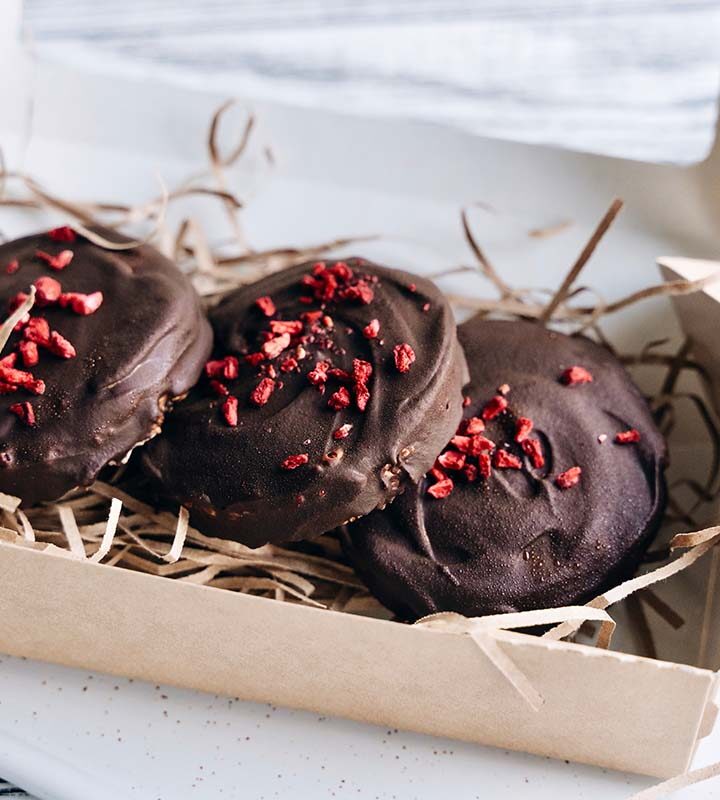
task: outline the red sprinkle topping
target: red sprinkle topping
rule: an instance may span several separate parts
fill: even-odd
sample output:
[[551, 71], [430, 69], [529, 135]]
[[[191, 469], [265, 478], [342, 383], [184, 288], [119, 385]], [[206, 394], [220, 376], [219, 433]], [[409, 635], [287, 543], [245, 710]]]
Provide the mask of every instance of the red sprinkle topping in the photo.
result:
[[58, 270], [62, 270], [68, 266], [73, 260], [74, 254], [72, 250], [64, 250], [56, 255], [52, 255], [42, 250], [36, 250], [36, 257], [44, 261], [51, 269]]
[[298, 368], [298, 364], [297, 360], [293, 357], [287, 357], [280, 363], [280, 368], [282, 372], [289, 372], [294, 370]]
[[353, 359], [353, 377], [355, 381], [362, 384], [366, 384], [372, 374], [373, 370], [372, 366], [369, 362], [359, 359]]
[[490, 421], [506, 410], [508, 406], [508, 401], [502, 395], [497, 395], [487, 402], [482, 411], [481, 415], [484, 421]]
[[214, 392], [219, 396], [228, 396], [229, 392], [228, 388], [221, 382], [217, 380], [210, 380], [210, 385]]
[[467, 453], [470, 449], [471, 439], [469, 436], [459, 435], [455, 435], [451, 440], [450, 444], [454, 447], [459, 451], [463, 453]]
[[533, 428], [533, 421], [526, 417], [519, 417], [516, 422], [515, 442], [521, 443], [527, 439]]
[[13, 404], [8, 409], [11, 413], [15, 414], [18, 418], [28, 426], [35, 426], [35, 414], [32, 405], [26, 401], [25, 402]]
[[220, 379], [233, 380], [238, 377], [238, 359], [234, 356], [227, 356], [222, 359], [208, 361], [205, 365], [205, 369], [206, 375], [210, 378], [216, 378]]
[[365, 411], [370, 398], [370, 393], [366, 385], [362, 383], [356, 382], [354, 385], [354, 390], [357, 408], [361, 411]]
[[461, 423], [461, 428], [464, 433], [470, 435], [481, 433], [485, 430], [485, 423], [480, 417], [471, 417]]
[[417, 291], [417, 287], [415, 283], [410, 283], [407, 288], [411, 293], [415, 293]]
[[414, 351], [410, 345], [406, 343], [402, 343], [395, 346], [393, 350], [394, 359], [397, 370], [401, 373], [407, 373], [416, 359]]
[[223, 416], [227, 424], [231, 427], [236, 427], [238, 423], [238, 399], [233, 396], [228, 396], [223, 403], [221, 408]]
[[17, 353], [11, 351], [7, 356], [0, 358], [0, 367], [15, 367], [17, 360]]
[[265, 355], [261, 352], [257, 352], [244, 355], [244, 361], [252, 366], [256, 366], [265, 360]]
[[499, 447], [495, 452], [493, 458], [493, 464], [496, 468], [505, 469], [522, 469], [522, 463], [518, 457]]
[[358, 302], [362, 304], [370, 304], [374, 298], [374, 293], [372, 288], [365, 280], [359, 280], [356, 284], [345, 288], [340, 293], [341, 299], [350, 302]]
[[327, 380], [327, 373], [330, 366], [328, 362], [316, 362], [314, 369], [307, 373], [307, 377], [310, 383], [316, 386], [322, 386]]
[[37, 279], [34, 283], [36, 290], [36, 304], [40, 307], [55, 304], [59, 299], [62, 292], [62, 288], [61, 283], [49, 276], [44, 276]]
[[558, 487], [562, 489], [568, 489], [579, 483], [582, 472], [581, 468], [578, 466], [574, 466], [556, 476], [555, 482]]
[[19, 269], [20, 265], [18, 260], [11, 260], [7, 265], [5, 270], [7, 274], [12, 274], [16, 273]]
[[465, 395], [463, 396], [462, 407], [464, 408], [468, 407], [471, 404], [472, 400], [470, 396]]
[[523, 450], [530, 460], [534, 468], [540, 469], [545, 465], [545, 461], [540, 440], [536, 439], [524, 439], [521, 444]]
[[440, 455], [437, 460], [443, 468], [450, 470], [461, 470], [465, 465], [466, 458], [464, 454], [456, 451], [449, 450]]
[[99, 309], [103, 302], [103, 292], [97, 291], [91, 294], [75, 293], [67, 293], [61, 294], [58, 300], [59, 305], [63, 308], [69, 308], [75, 313], [81, 315], [90, 315], [94, 313]]
[[346, 283], [350, 282], [353, 279], [354, 275], [348, 264], [342, 261], [338, 261], [333, 265], [328, 270], [340, 280]]
[[262, 379], [250, 394], [250, 400], [254, 405], [261, 406], [265, 405], [276, 388], [276, 384], [274, 380], [266, 377]]
[[342, 387], [332, 394], [328, 401], [328, 406], [335, 410], [341, 410], [348, 407], [351, 402], [350, 394], [346, 387]]
[[588, 370], [581, 366], [571, 366], [563, 371], [560, 377], [562, 383], [569, 386], [593, 382], [593, 376]]
[[270, 317], [276, 313], [276, 308], [271, 296], [263, 296], [256, 299], [255, 304], [262, 312], [265, 316]]
[[478, 465], [481, 476], [486, 479], [490, 477], [492, 469], [491, 462], [491, 457], [489, 453], [483, 452], [478, 455]]
[[641, 435], [639, 431], [633, 428], [626, 431], [618, 432], [615, 437], [615, 441], [620, 444], [636, 443], [640, 441]]
[[478, 469], [475, 465], [471, 464], [466, 464], [462, 470], [468, 482], [475, 482], [478, 477]]
[[271, 320], [270, 325], [271, 331], [276, 334], [282, 334], [286, 333], [292, 335], [296, 335], [302, 332], [303, 326], [302, 321], [298, 320], [287, 321], [285, 320]]
[[302, 454], [290, 455], [281, 463], [281, 468], [285, 470], [293, 470], [309, 462], [309, 456], [306, 452]]
[[68, 243], [72, 243], [76, 241], [77, 236], [75, 231], [70, 226], [62, 226], [49, 230], [48, 235], [54, 242]]
[[427, 488], [427, 494], [437, 499], [441, 499], [447, 497], [453, 490], [454, 484], [451, 478], [446, 478]]
[[480, 434], [472, 436], [468, 449], [468, 454], [476, 456], [483, 452], [494, 450], [496, 446], [494, 441]]
[[18, 389], [18, 387], [14, 385], [0, 381], [0, 395], [5, 395], [16, 392]]
[[290, 335], [287, 333], [283, 333], [267, 341], [263, 344], [261, 349], [267, 358], [270, 359], [277, 357], [281, 353], [290, 345]]
[[333, 437], [336, 440], [341, 440], [347, 438], [351, 431], [354, 425], [347, 423], [334, 430]]
[[76, 355], [76, 350], [72, 344], [60, 334], [56, 331], [52, 331], [50, 335], [50, 340], [45, 346], [54, 354], [62, 358], [67, 359], [74, 358]]
[[50, 339], [50, 329], [49, 324], [46, 319], [38, 317], [33, 317], [28, 322], [24, 329], [23, 334], [24, 338], [34, 342], [43, 346], [48, 346]]
[[32, 367], [37, 365], [39, 361], [39, 353], [37, 344], [31, 341], [23, 341], [18, 344], [24, 367]]
[[378, 319], [372, 319], [363, 329], [363, 333], [364, 337], [368, 339], [372, 339], [377, 338], [380, 328], [380, 324]]

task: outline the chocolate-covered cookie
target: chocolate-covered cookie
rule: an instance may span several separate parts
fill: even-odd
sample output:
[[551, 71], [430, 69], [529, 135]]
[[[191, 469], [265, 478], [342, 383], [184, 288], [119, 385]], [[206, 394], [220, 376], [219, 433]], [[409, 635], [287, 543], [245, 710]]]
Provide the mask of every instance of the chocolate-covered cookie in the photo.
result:
[[406, 484], [421, 479], [459, 423], [466, 368], [452, 315], [445, 298], [431, 282], [404, 272], [383, 268], [357, 258], [342, 262], [306, 264], [276, 274], [232, 293], [209, 314], [215, 333], [215, 353], [200, 384], [170, 415], [164, 430], [145, 453], [144, 461], [174, 497], [190, 507], [192, 522], [204, 531], [253, 546], [311, 538], [384, 505]]
[[583, 337], [568, 337], [527, 321], [488, 321], [476, 317], [458, 328], [471, 376], [463, 422], [423, 482], [409, 489], [389, 507], [342, 528], [345, 550], [373, 593], [400, 617], [411, 620], [438, 611], [454, 611], [470, 616], [525, 610], [583, 602], [633, 573], [660, 522], [665, 503], [664, 470], [667, 450], [646, 403], [623, 367], [608, 350]]
[[34, 285], [36, 303], [18, 323], [0, 355], [0, 490], [21, 497], [26, 504], [56, 499], [75, 487], [90, 484], [104, 465], [123, 458], [133, 447], [156, 434], [169, 401], [187, 392], [199, 376], [211, 346], [211, 332], [193, 287], [176, 266], [149, 245], [114, 252], [96, 245], [66, 227], [0, 245], [0, 296], [8, 314], [21, 305]]

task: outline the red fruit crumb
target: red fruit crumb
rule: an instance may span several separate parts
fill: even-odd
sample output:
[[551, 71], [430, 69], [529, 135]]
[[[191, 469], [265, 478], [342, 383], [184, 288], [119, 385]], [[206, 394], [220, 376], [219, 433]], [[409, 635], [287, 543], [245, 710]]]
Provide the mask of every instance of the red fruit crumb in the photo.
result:
[[407, 286], [409, 292], [414, 293], [417, 291], [417, 287], [415, 283], [412, 283]]
[[238, 423], [238, 399], [233, 396], [228, 396], [223, 403], [221, 408], [223, 416], [227, 424], [231, 427], [236, 427]]
[[12, 274], [16, 273], [19, 269], [20, 265], [18, 260], [11, 260], [7, 265], [5, 270], [7, 274]]
[[493, 458], [493, 464], [496, 468], [505, 469], [522, 469], [522, 463], [518, 457], [499, 447], [495, 452]]
[[29, 341], [23, 341], [18, 344], [24, 367], [32, 367], [37, 365], [39, 361], [39, 356], [38, 347], [36, 343]]
[[441, 499], [447, 497], [453, 490], [454, 484], [451, 478], [446, 478], [427, 488], [427, 494], [437, 499]]
[[431, 469], [430, 469], [428, 474], [432, 477], [437, 481], [441, 481], [449, 477], [441, 466], [437, 460]]
[[51, 269], [59, 271], [64, 269], [72, 262], [74, 255], [73, 250], [63, 250], [55, 256], [41, 250], [36, 250], [36, 257], [44, 261]]
[[103, 292], [97, 291], [91, 294], [75, 293], [67, 293], [61, 294], [58, 300], [59, 305], [63, 308], [69, 308], [75, 313], [81, 315], [90, 315], [94, 313], [99, 309], [103, 302]]
[[303, 327], [303, 323], [299, 320], [285, 321], [287, 320], [271, 320], [270, 325], [271, 331], [276, 334], [280, 334], [287, 333], [291, 335], [296, 335], [302, 332]]
[[471, 417], [462, 422], [460, 427], [463, 433], [470, 435], [481, 433], [485, 430], [485, 423], [480, 417]]
[[471, 403], [472, 401], [471, 397], [465, 395], [463, 396], [462, 407], [464, 408], [468, 407]]
[[488, 438], [480, 434], [478, 434], [471, 437], [467, 452], [471, 455], [476, 456], [483, 452], [488, 452], [494, 450], [496, 446], [495, 442]]
[[29, 297], [25, 292], [20, 292], [8, 300], [8, 309], [11, 313], [17, 309]]
[[333, 437], [336, 440], [346, 439], [352, 429], [352, 424], [347, 423], [334, 430]]
[[491, 400], [486, 403], [481, 413], [483, 420], [488, 421], [493, 419], [505, 411], [508, 406], [508, 401], [502, 395], [495, 395]]
[[276, 308], [271, 296], [263, 296], [255, 299], [255, 304], [265, 316], [270, 317], [276, 313]]
[[14, 385], [0, 381], [0, 395], [5, 395], [17, 392], [18, 388], [16, 385]]
[[397, 370], [401, 373], [407, 373], [416, 359], [414, 351], [410, 345], [406, 343], [402, 343], [395, 346], [393, 350], [394, 359]]
[[51, 332], [49, 342], [45, 345], [53, 354], [65, 359], [70, 359], [76, 357], [76, 351], [73, 345], [64, 337], [56, 331]]
[[639, 431], [635, 428], [616, 433], [615, 441], [620, 444], [636, 443], [640, 441], [641, 435]]
[[516, 422], [515, 442], [521, 443], [528, 438], [529, 435], [533, 428], [533, 421], [526, 417], [519, 417]]
[[372, 288], [365, 280], [360, 280], [354, 285], [344, 288], [340, 293], [340, 297], [344, 300], [350, 302], [358, 302], [366, 305], [372, 302], [374, 298], [374, 293]]
[[207, 376], [211, 378], [222, 378], [228, 380], [235, 380], [238, 376], [238, 359], [234, 356], [226, 356], [225, 358], [216, 360], [208, 361], [205, 365], [205, 371]]
[[541, 442], [537, 439], [524, 439], [521, 444], [523, 450], [530, 460], [534, 468], [540, 469], [544, 466], [545, 462], [544, 456], [542, 452], [542, 447]]
[[35, 426], [35, 415], [33, 407], [29, 402], [26, 401], [21, 403], [17, 403], [9, 406], [8, 410], [15, 415], [28, 426]]
[[245, 362], [252, 366], [256, 366], [265, 360], [265, 355], [261, 352], [256, 352], [254, 353], [247, 354], [243, 357]]
[[36, 290], [35, 302], [38, 307], [42, 307], [56, 303], [60, 297], [62, 292], [62, 288], [61, 283], [49, 276], [44, 276], [37, 279], [34, 283]]
[[277, 336], [265, 342], [262, 346], [262, 351], [269, 360], [276, 357], [288, 347], [290, 343], [290, 335], [286, 333]]
[[437, 459], [442, 467], [449, 470], [460, 470], [464, 467], [466, 458], [465, 455], [459, 452], [450, 450], [443, 453]]
[[15, 367], [17, 360], [17, 353], [13, 352], [4, 357], [0, 358], [0, 367]]
[[427, 303], [423, 304], [422, 309], [423, 312], [428, 312], [430, 309], [431, 308], [431, 304], [429, 302], [425, 302]]
[[308, 372], [307, 376], [310, 383], [316, 386], [321, 386], [327, 381], [327, 373], [330, 366], [328, 362], [316, 362], [314, 369]]
[[510, 388], [509, 384], [505, 383], [504, 383], [499, 386], [497, 390], [499, 394], [505, 396], [510, 392]]
[[301, 313], [301, 319], [306, 323], [311, 325], [319, 320], [323, 315], [323, 313], [320, 309], [315, 311], [309, 311]]
[[560, 377], [560, 381], [564, 384], [569, 386], [593, 382], [593, 376], [588, 370], [581, 366], [577, 366], [572, 366], [564, 370]]
[[372, 374], [373, 370], [372, 366], [369, 362], [359, 359], [353, 359], [353, 377], [355, 381], [361, 384], [366, 384]]
[[365, 411], [370, 398], [370, 393], [366, 384], [357, 382], [354, 385], [354, 390], [357, 408], [361, 411]]
[[28, 322], [22, 334], [26, 340], [32, 341], [43, 346], [47, 346], [50, 340], [50, 329], [49, 324], [46, 319], [38, 317], [33, 317]]
[[468, 482], [475, 482], [478, 477], [478, 469], [475, 465], [471, 464], [466, 464], [463, 469], [463, 472]]
[[459, 452], [467, 453], [470, 447], [471, 440], [470, 437], [461, 435], [455, 435], [451, 440], [452, 446], [456, 448]]
[[579, 483], [582, 472], [582, 469], [578, 466], [574, 466], [556, 476], [555, 482], [558, 487], [562, 489], [567, 489], [572, 487]]
[[328, 401], [328, 406], [335, 410], [341, 410], [348, 407], [351, 402], [350, 392], [345, 387], [341, 387], [337, 391], [332, 394]]
[[320, 261], [313, 264], [312, 269], [312, 273], [314, 276], [318, 276], [325, 272], [327, 268], [325, 262]]
[[290, 455], [281, 463], [281, 468], [285, 470], [293, 470], [302, 465], [306, 464], [309, 460], [309, 456], [306, 452], [302, 454]]
[[250, 400], [254, 405], [261, 406], [265, 405], [276, 388], [275, 380], [266, 377], [261, 380], [253, 390], [250, 395]]
[[369, 339], [373, 339], [377, 337], [380, 329], [380, 324], [378, 319], [372, 319], [363, 329], [363, 334], [365, 338]]
[[48, 235], [54, 242], [71, 243], [76, 242], [77, 234], [70, 226], [61, 226], [48, 231]]
[[333, 377], [337, 380], [344, 382], [348, 382], [352, 380], [352, 376], [346, 371], [342, 369], [338, 368], [330, 368], [327, 373], [329, 377]]
[[329, 271], [333, 274], [340, 280], [347, 283], [353, 279], [353, 273], [350, 267], [345, 262], [339, 261], [330, 267]]
[[228, 388], [221, 382], [213, 379], [214, 380], [210, 380], [210, 386], [213, 390], [218, 396], [228, 396], [229, 392]]
[[293, 357], [287, 357], [281, 362], [280, 367], [282, 372], [289, 372], [297, 369], [298, 365], [297, 360]]
[[481, 476], [486, 479], [490, 477], [492, 469], [491, 464], [491, 457], [488, 452], [483, 452], [478, 455], [478, 466]]

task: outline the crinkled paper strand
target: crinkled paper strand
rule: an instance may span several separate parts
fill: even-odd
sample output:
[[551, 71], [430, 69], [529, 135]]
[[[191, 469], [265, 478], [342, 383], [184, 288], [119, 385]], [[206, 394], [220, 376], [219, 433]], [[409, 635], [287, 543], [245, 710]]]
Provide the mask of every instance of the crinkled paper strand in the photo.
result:
[[716, 763], [691, 771], [682, 774], [662, 782], [632, 795], [628, 800], [657, 800], [668, 796], [682, 789], [701, 782], [720, 777], [720, 761]]

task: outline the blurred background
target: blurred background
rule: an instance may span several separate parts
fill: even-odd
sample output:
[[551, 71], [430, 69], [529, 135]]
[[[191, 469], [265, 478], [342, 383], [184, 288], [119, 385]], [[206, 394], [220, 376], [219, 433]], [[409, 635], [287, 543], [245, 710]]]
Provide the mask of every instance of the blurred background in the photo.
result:
[[38, 54], [97, 70], [170, 80], [231, 93], [363, 114], [402, 116], [442, 122], [492, 136], [547, 143], [646, 160], [689, 162], [703, 158], [712, 142], [720, 83], [720, 2], [716, 0], [200, 0], [182, 3], [172, 0], [25, 0], [26, 30]]

